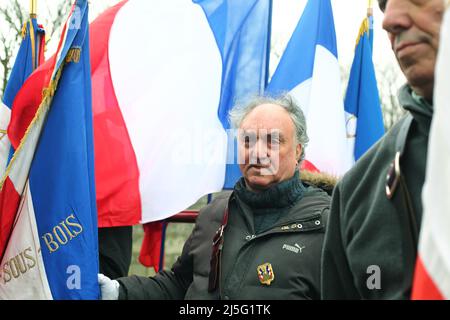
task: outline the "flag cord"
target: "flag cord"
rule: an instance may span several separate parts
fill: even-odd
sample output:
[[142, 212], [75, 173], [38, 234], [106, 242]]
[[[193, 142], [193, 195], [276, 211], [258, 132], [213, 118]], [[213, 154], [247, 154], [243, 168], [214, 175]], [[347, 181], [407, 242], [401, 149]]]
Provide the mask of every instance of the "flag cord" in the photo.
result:
[[63, 70], [65, 63], [63, 62], [59, 68], [56, 74], [54, 79], [50, 81], [49, 87], [43, 89], [43, 98], [35, 115], [22, 138], [20, 143], [9, 164], [0, 183], [0, 190], [2, 189], [6, 179], [9, 175], [12, 168], [19, 154], [21, 154], [22, 149], [31, 131], [34, 127], [36, 123], [42, 115], [46, 115], [46, 112], [50, 105], [55, 92]]
[[32, 55], [32, 67], [33, 71], [37, 68], [36, 53], [36, 42], [34, 28], [32, 19], [31, 18], [29, 22], [30, 26], [30, 36]]

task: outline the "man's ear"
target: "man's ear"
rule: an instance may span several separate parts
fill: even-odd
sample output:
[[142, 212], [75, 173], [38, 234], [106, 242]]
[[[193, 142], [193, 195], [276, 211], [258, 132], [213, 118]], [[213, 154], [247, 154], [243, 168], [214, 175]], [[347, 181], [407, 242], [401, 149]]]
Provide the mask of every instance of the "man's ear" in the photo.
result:
[[302, 148], [301, 144], [297, 144], [296, 149], [296, 159], [297, 163], [300, 163], [300, 160], [302, 152]]

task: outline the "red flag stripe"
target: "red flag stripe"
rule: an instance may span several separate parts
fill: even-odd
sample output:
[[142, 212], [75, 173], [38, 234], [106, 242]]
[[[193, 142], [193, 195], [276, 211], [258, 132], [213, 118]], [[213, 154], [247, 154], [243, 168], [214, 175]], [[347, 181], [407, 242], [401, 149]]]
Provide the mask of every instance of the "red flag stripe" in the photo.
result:
[[0, 192], [0, 221], [2, 222], [0, 226], [0, 261], [2, 260], [9, 238], [10, 237], [15, 219], [16, 213], [18, 209], [20, 201], [20, 196], [16, 190], [13, 183], [8, 177], [5, 181], [3, 186]]
[[123, 1], [109, 9], [90, 24], [91, 65], [92, 85], [92, 95], [94, 126], [95, 163], [95, 173], [99, 227], [125, 226], [137, 224], [141, 218], [141, 203], [139, 185], [139, 171], [135, 153], [116, 96], [111, 76], [109, 57], [109, 40], [110, 32], [116, 16], [119, 11], [127, 1]]
[[149, 223], [143, 225], [144, 233], [144, 239], [143, 239], [139, 256], [139, 262], [143, 265], [147, 267], [153, 267], [156, 273], [159, 271], [160, 259], [164, 259], [164, 257], [161, 257], [162, 234], [164, 225], [163, 222], [157, 221]]
[[420, 256], [417, 259], [415, 272], [413, 289], [412, 294], [412, 300], [441, 300], [445, 299], [429, 275], [426, 269]]
[[48, 83], [52, 70], [54, 57], [36, 69], [24, 83], [21, 89], [17, 94], [14, 100], [11, 115], [11, 119], [8, 128], [8, 136], [13, 147], [17, 150], [24, 135], [33, 120], [42, 101], [42, 93], [44, 88]]

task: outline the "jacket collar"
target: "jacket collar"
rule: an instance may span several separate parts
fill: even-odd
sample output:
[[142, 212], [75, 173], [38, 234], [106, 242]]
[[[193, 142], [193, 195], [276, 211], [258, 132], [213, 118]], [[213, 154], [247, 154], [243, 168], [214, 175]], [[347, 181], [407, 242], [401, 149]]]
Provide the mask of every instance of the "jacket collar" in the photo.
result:
[[296, 170], [293, 177], [287, 180], [281, 182], [259, 193], [253, 192], [247, 189], [245, 181], [243, 177], [235, 184], [234, 191], [239, 199], [254, 210], [264, 209], [265, 210], [273, 210], [286, 209], [293, 206], [296, 202], [300, 200], [304, 192], [305, 188], [300, 179], [298, 170]]
[[[286, 224], [314, 217], [322, 213], [324, 209], [329, 208], [331, 203], [329, 195], [321, 189], [311, 186], [302, 185], [305, 189], [303, 196], [300, 201], [296, 202], [294, 206], [290, 207], [286, 213], [275, 223], [278, 225]], [[254, 230], [253, 221], [253, 213], [251, 208], [240, 199], [237, 197], [234, 191], [229, 198], [229, 202], [235, 201], [236, 209], [242, 210], [243, 217], [250, 230]]]
[[423, 98], [414, 93], [410, 86], [406, 83], [399, 91], [399, 101], [405, 110], [409, 111], [417, 124], [418, 129], [427, 136], [429, 131], [433, 114], [433, 108], [432, 104], [427, 101]]

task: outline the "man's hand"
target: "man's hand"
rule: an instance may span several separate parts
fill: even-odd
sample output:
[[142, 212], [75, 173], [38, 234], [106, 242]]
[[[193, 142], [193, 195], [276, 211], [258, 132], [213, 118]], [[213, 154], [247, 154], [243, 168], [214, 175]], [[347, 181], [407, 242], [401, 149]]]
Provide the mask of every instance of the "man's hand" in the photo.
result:
[[119, 294], [119, 289], [120, 285], [118, 281], [114, 280], [112, 280], [102, 274], [98, 274], [98, 282], [100, 287], [101, 293], [101, 299], [104, 300], [118, 300]]

